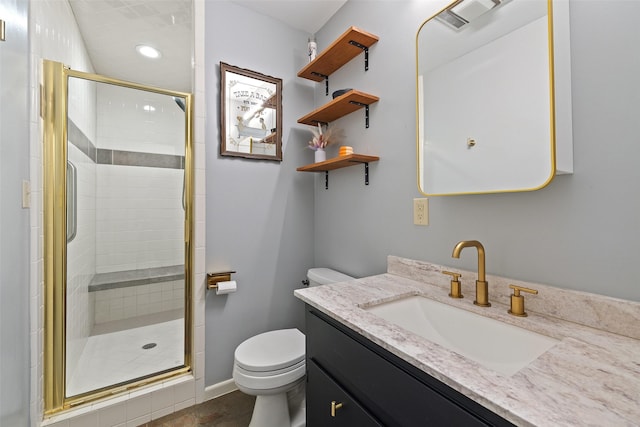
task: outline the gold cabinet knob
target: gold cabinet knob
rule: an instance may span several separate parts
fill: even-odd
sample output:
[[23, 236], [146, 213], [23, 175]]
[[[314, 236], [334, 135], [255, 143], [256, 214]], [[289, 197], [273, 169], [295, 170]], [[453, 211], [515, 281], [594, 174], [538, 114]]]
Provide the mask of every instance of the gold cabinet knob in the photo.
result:
[[339, 409], [343, 407], [343, 403], [337, 403], [336, 401], [332, 401], [331, 404], [331, 417], [336, 417], [336, 413], [337, 409]]
[[454, 298], [463, 298], [461, 291], [461, 283], [459, 280], [461, 274], [448, 271], [442, 271], [443, 274], [451, 276], [450, 289], [449, 297]]
[[520, 291], [538, 295], [538, 291], [533, 289], [528, 288], [514, 285], [510, 283], [509, 288], [513, 289], [514, 292], [511, 296], [511, 307], [508, 311], [509, 314], [520, 317], [526, 317], [527, 313], [525, 312], [524, 301], [524, 296], [520, 295]]

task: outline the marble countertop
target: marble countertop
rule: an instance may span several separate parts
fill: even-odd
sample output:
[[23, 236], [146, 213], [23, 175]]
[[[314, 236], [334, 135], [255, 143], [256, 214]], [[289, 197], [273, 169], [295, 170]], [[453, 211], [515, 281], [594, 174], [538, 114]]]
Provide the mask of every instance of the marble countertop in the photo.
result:
[[[408, 362], [515, 424], [521, 426], [640, 426], [640, 303], [506, 279], [488, 275], [490, 308], [473, 306], [475, 273], [429, 263], [389, 256], [388, 273], [345, 282], [297, 290], [297, 297]], [[501, 374], [367, 312], [362, 308], [412, 295], [419, 295], [555, 338], [560, 341], [527, 366], [510, 376]], [[507, 314], [509, 297], [508, 283], [539, 289], [540, 294], [526, 297], [526, 310], [530, 316], [522, 318]], [[462, 273], [464, 299], [448, 298], [449, 278], [441, 273], [442, 269]]]

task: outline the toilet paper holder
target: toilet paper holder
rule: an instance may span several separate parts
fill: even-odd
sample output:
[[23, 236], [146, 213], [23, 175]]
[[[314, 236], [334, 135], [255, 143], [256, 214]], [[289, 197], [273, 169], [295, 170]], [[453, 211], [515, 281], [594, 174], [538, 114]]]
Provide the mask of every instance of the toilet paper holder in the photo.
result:
[[207, 289], [217, 289], [219, 282], [231, 281], [231, 274], [237, 273], [234, 271], [226, 271], [228, 272], [207, 273]]

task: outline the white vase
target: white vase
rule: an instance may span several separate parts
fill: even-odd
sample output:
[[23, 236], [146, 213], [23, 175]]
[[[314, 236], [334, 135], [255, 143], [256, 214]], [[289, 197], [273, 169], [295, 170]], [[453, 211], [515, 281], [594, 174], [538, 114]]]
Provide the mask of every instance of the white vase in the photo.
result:
[[325, 149], [320, 148], [315, 151], [315, 162], [317, 163], [322, 162], [326, 160], [326, 154], [324, 150]]

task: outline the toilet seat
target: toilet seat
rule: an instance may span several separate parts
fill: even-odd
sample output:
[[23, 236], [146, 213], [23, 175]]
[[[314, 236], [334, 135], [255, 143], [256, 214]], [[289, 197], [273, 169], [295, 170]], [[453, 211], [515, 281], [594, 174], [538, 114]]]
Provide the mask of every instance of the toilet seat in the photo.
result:
[[293, 387], [297, 381], [301, 380], [305, 377], [306, 366], [304, 361], [301, 361], [296, 367], [285, 372], [274, 374], [270, 373], [260, 372], [261, 375], [255, 375], [256, 372], [250, 372], [245, 370], [234, 364], [233, 374], [233, 378], [239, 389], [247, 394], [256, 395], [262, 394], [266, 395], [283, 392]]
[[295, 369], [304, 363], [305, 353], [305, 336], [296, 328], [270, 331], [252, 337], [244, 341], [236, 348], [234, 356], [236, 366], [252, 376], [264, 376], [275, 375]]
[[266, 377], [275, 376], [288, 373], [295, 370], [299, 368], [305, 369], [306, 364], [304, 359], [293, 365], [280, 369], [269, 371], [251, 371], [243, 368], [236, 363], [234, 369], [243, 375], [258, 378]]

